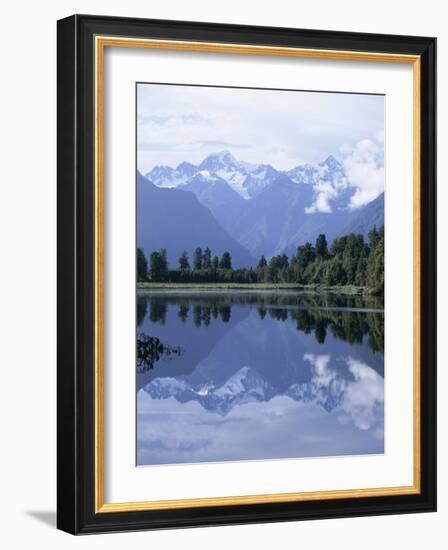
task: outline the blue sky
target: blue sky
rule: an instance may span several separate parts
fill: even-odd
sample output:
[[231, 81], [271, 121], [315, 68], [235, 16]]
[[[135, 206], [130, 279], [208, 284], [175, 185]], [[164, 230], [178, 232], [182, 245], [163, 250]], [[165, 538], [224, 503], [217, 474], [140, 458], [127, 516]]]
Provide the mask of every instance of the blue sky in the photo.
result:
[[363, 152], [372, 144], [376, 147], [375, 155], [382, 154], [384, 134], [384, 96], [369, 95], [223, 88], [143, 84], [139, 84], [137, 100], [138, 135], [138, 167], [145, 174], [155, 165], [164, 164], [175, 166], [185, 160], [196, 163], [212, 152], [227, 149], [238, 159], [250, 162], [272, 164], [275, 168], [285, 170], [306, 162], [317, 163], [332, 154], [343, 160], [353, 153], [360, 142], [364, 143]]

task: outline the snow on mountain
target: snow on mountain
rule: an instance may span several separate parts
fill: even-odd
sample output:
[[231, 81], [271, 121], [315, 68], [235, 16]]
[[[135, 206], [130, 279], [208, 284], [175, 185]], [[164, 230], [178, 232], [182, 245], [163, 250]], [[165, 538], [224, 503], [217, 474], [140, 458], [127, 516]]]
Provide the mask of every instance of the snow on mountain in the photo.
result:
[[184, 161], [177, 166], [176, 171], [181, 175], [188, 178], [192, 176], [198, 171], [198, 167], [188, 162]]
[[280, 173], [271, 166], [272, 165], [261, 164], [251, 171], [246, 177], [242, 185], [249, 197], [252, 198], [257, 196], [280, 176]]
[[212, 154], [205, 158], [199, 166], [199, 170], [207, 170], [215, 174], [226, 181], [229, 185], [245, 199], [249, 199], [250, 195], [247, 188], [244, 185], [248, 172], [247, 167], [237, 161], [233, 155], [227, 151], [223, 151], [219, 153]]
[[188, 162], [181, 162], [175, 169], [167, 166], [156, 166], [149, 174], [151, 180], [158, 187], [176, 188], [194, 193], [201, 204], [208, 208], [227, 233], [251, 252], [257, 258], [262, 254], [269, 258], [274, 254], [295, 251], [298, 245], [314, 241], [319, 233], [325, 233], [329, 241], [342, 233], [345, 228], [356, 230], [366, 235], [375, 223], [378, 227], [384, 219], [384, 207], [381, 201], [369, 208], [365, 205], [355, 210], [348, 208], [356, 188], [350, 185], [341, 162], [331, 155], [320, 163], [299, 165], [288, 171], [279, 171], [268, 164], [251, 164], [237, 160], [229, 151], [209, 154], [198, 166]]
[[208, 155], [198, 166], [187, 162], [180, 163], [176, 169], [168, 166], [156, 166], [145, 176], [159, 187], [177, 187], [184, 184], [192, 177], [199, 173], [218, 177], [227, 182], [230, 187], [246, 200], [255, 196], [275, 179], [279, 174], [272, 166], [263, 164], [259, 165], [236, 160], [234, 156], [228, 150]]
[[188, 176], [177, 169], [167, 166], [156, 166], [144, 176], [158, 187], [165, 188], [175, 188], [180, 185], [186, 182], [189, 176]]
[[194, 175], [187, 180], [186, 184], [194, 182], [200, 182], [204, 185], [213, 185], [219, 182], [223, 182], [226, 183], [225, 180], [216, 175], [217, 174], [212, 173], [208, 170], [202, 169], [194, 174]]
[[346, 176], [345, 175], [343, 165], [332, 155], [330, 155], [322, 162], [315, 164], [301, 164], [286, 172], [286, 173], [293, 182], [314, 185], [321, 181], [335, 181]]
[[[359, 363], [361, 370], [360, 376], [349, 367], [338, 371], [333, 367], [327, 367], [328, 372], [326, 377], [322, 378], [322, 374], [315, 365], [311, 372], [311, 377], [306, 381], [294, 384], [282, 390], [266, 380], [253, 368], [246, 366], [242, 367], [221, 385], [216, 385], [211, 382], [207, 383], [195, 384], [183, 379], [167, 377], [155, 378], [142, 389], [154, 399], [164, 399], [173, 398], [182, 403], [197, 401], [206, 410], [224, 416], [228, 414], [237, 406], [255, 402], [267, 402], [279, 395], [284, 395], [296, 401], [315, 404], [327, 412], [332, 411], [346, 402], [346, 396], [359, 390], [358, 378], [369, 379], [379, 386], [383, 383], [382, 377], [366, 364]], [[321, 358], [311, 356], [310, 359], [315, 361]], [[354, 361], [348, 358], [347, 365]]]
[[[312, 185], [315, 190], [317, 205], [316, 207], [319, 211], [319, 203], [330, 210], [329, 201], [337, 197], [340, 191], [348, 186], [343, 166], [334, 156], [330, 155], [322, 162], [315, 164], [303, 164], [285, 172], [277, 170], [268, 164], [252, 164], [238, 160], [227, 150], [210, 154], [197, 166], [191, 163], [184, 161], [175, 168], [167, 166], [156, 166], [145, 176], [157, 186], [170, 188], [181, 186], [198, 173], [207, 173], [211, 176], [216, 176], [227, 182], [229, 186], [243, 198], [249, 200], [259, 195], [281, 175], [285, 175], [295, 183]], [[305, 205], [313, 210], [313, 205]], [[347, 197], [343, 196], [346, 202]], [[213, 179], [208, 180], [212, 183]]]
[[234, 213], [238, 212], [242, 204], [246, 202], [225, 180], [214, 174], [212, 174], [207, 170], [202, 170], [189, 179], [186, 183], [178, 187], [179, 190], [193, 192], [196, 196], [201, 204], [209, 208], [220, 224], [226, 229], [231, 222]]

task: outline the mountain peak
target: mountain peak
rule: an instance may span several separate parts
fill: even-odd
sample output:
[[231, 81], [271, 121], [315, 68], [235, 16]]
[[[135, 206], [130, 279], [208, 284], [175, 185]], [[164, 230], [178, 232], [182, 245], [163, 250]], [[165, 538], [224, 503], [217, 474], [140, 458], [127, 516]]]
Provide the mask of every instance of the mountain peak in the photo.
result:
[[223, 151], [212, 153], [207, 156], [202, 162], [199, 168], [206, 166], [211, 166], [222, 167], [228, 165], [235, 165], [237, 162], [234, 156], [227, 150], [223, 150]]
[[341, 167], [341, 163], [332, 155], [330, 155], [320, 164], [325, 165], [326, 165], [331, 169], [337, 169]]
[[225, 159], [230, 159], [235, 160], [232, 154], [227, 150], [222, 150], [222, 151], [212, 154], [213, 155], [217, 156], [218, 158]]
[[193, 174], [197, 172], [197, 166], [189, 162], [185, 161], [183, 161], [176, 167], [176, 171], [188, 177], [192, 176]]

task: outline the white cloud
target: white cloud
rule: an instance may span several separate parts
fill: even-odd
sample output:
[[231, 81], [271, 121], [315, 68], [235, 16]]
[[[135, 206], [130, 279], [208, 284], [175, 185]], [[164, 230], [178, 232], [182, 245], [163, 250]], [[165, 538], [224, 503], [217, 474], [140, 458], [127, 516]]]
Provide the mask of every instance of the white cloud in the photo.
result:
[[314, 372], [313, 381], [316, 385], [321, 386], [328, 387], [333, 380], [334, 380], [336, 376], [336, 371], [329, 369], [330, 358], [329, 354], [314, 355], [316, 354], [305, 353], [304, 356], [304, 360], [308, 361], [314, 368]]
[[384, 380], [379, 374], [366, 364], [352, 358], [347, 358], [347, 365], [354, 379], [346, 388], [341, 406], [344, 411], [350, 415], [355, 426], [362, 430], [367, 430], [377, 423], [378, 416], [378, 412], [383, 410], [384, 404]]
[[326, 213], [331, 213], [332, 209], [329, 201], [337, 196], [337, 192], [334, 188], [330, 182], [319, 181], [315, 186], [314, 189], [316, 193], [317, 193], [311, 206], [304, 209], [307, 214], [312, 214], [317, 212]]
[[349, 357], [344, 360], [353, 380], [344, 380], [331, 363], [330, 355], [305, 354], [303, 358], [312, 365], [314, 373], [311, 382], [316, 388], [316, 401], [321, 397], [318, 390], [324, 388], [335, 396], [339, 394], [341, 398], [340, 407], [343, 412], [338, 418], [339, 422], [345, 426], [350, 418], [354, 426], [363, 431], [376, 427], [375, 438], [381, 439], [384, 402], [384, 380], [376, 371], [366, 364], [356, 359]]
[[346, 143], [344, 144], [343, 144], [339, 147], [339, 151], [343, 156], [347, 156], [353, 151], [353, 147], [350, 144]]
[[315, 194], [313, 202], [311, 206], [304, 209], [307, 214], [311, 214], [319, 212], [322, 213], [331, 213], [332, 211], [331, 201], [338, 197], [340, 190], [347, 187], [347, 181], [345, 177], [338, 175], [332, 180], [320, 180], [312, 186]]
[[[286, 170], [307, 162], [318, 163], [331, 154], [337, 152], [341, 143], [353, 145], [365, 135], [373, 135], [381, 127], [384, 116], [384, 97], [358, 94], [325, 93], [166, 85], [140, 84], [138, 88], [138, 168], [145, 174], [157, 164], [176, 165], [185, 160], [198, 164], [206, 155], [225, 147], [242, 160], [255, 163], [271, 163], [278, 169]], [[216, 146], [218, 142], [228, 144], [224, 147]], [[245, 155], [238, 154], [243, 146]]]
[[377, 132], [374, 139], [361, 139], [355, 146], [353, 150], [343, 161], [344, 168], [349, 185], [355, 188], [355, 192], [350, 200], [349, 207], [353, 209], [362, 206], [375, 199], [384, 189], [385, 174], [384, 165], [384, 148], [381, 140], [384, 140], [384, 132]]

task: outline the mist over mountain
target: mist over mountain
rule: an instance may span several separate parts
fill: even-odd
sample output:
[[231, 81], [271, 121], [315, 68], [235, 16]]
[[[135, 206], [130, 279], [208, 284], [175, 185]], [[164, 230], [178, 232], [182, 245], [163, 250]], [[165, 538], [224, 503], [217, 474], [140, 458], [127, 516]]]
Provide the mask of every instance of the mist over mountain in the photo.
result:
[[[285, 252], [289, 255], [294, 254], [298, 245], [314, 241], [320, 233], [325, 233], [329, 242], [339, 235], [350, 233], [360, 233], [366, 237], [373, 226], [379, 227], [384, 224], [384, 193], [370, 203], [356, 209], [351, 208], [351, 199], [357, 190], [350, 183], [341, 162], [331, 155], [318, 164], [304, 164], [287, 171], [279, 171], [269, 164], [252, 164], [240, 161], [227, 151], [210, 154], [198, 165], [184, 161], [174, 168], [166, 166], [156, 166], [146, 175], [157, 187], [193, 193], [201, 204], [207, 208], [228, 236], [248, 250], [255, 260], [262, 254], [269, 258], [273, 255]], [[159, 231], [165, 229], [162, 222]], [[202, 245], [211, 247], [210, 242]]]
[[222, 255], [226, 250], [231, 253], [233, 265], [237, 267], [252, 265], [253, 259], [247, 249], [231, 237], [216, 220], [209, 209], [200, 203], [194, 193], [170, 188], [159, 188], [138, 172], [137, 177], [137, 245], [147, 254], [161, 248], [166, 248], [169, 265], [177, 268], [177, 261], [182, 252], [186, 249], [191, 258], [196, 247], [210, 247], [214, 254]]

